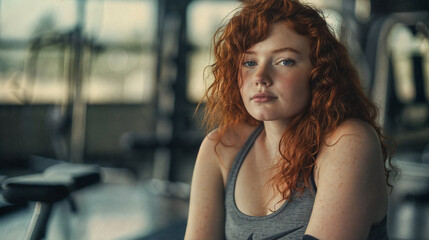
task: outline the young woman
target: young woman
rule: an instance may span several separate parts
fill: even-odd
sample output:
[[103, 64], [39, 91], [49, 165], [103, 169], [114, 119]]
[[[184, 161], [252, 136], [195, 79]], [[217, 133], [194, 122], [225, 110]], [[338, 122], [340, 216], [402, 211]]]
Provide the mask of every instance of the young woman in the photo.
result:
[[388, 177], [393, 168], [381, 129], [376, 123], [377, 109], [365, 95], [360, 84], [357, 72], [350, 62], [346, 49], [333, 35], [319, 11], [296, 0], [245, 0], [241, 8], [217, 34], [214, 43], [215, 62], [212, 66], [214, 81], [206, 93], [206, 123], [211, 130], [203, 142], [196, 161], [192, 183], [189, 216], [185, 240], [225, 239], [235, 240], [301, 239], [387, 239], [386, 218], [388, 203]]

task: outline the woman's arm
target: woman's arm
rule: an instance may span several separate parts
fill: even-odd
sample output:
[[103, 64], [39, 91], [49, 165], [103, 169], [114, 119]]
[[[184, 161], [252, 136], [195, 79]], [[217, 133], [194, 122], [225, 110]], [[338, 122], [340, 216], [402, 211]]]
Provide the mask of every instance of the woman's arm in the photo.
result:
[[319, 239], [366, 239], [372, 223], [382, 220], [387, 210], [387, 191], [384, 173], [384, 167], [378, 137], [372, 128], [367, 124], [357, 120], [349, 120], [343, 124], [329, 137], [319, 153], [317, 161], [316, 179], [317, 183], [317, 193], [312, 214], [306, 233]]
[[185, 240], [216, 239], [224, 239], [224, 201], [223, 196], [224, 188], [222, 175], [218, 161], [218, 156], [215, 152], [215, 141], [207, 137], [206, 137], [201, 146], [196, 161], [193, 174], [191, 192], [189, 213], [187, 227], [185, 236]]

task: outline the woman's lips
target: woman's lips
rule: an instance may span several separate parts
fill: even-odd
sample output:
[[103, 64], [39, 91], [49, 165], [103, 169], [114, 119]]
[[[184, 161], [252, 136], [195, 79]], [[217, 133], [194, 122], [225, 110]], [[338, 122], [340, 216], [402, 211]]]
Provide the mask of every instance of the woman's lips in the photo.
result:
[[254, 95], [251, 98], [252, 101], [259, 103], [263, 103], [272, 101], [278, 98], [269, 93], [259, 93]]

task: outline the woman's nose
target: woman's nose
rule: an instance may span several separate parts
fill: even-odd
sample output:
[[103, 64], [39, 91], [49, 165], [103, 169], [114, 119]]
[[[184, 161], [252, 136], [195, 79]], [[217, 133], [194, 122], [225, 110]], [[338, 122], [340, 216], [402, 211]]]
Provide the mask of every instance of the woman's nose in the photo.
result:
[[260, 66], [258, 70], [255, 75], [255, 83], [258, 87], [259, 85], [263, 86], [270, 86], [272, 83], [271, 77], [270, 76], [268, 67], [264, 66]]

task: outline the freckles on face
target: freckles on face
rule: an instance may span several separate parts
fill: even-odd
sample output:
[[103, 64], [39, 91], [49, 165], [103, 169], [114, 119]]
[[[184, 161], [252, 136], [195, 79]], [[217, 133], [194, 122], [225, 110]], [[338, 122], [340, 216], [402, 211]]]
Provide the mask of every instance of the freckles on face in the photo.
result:
[[288, 121], [294, 116], [303, 110], [308, 103], [310, 98], [309, 78], [312, 67], [310, 56], [310, 39], [298, 34], [291, 29], [283, 22], [279, 22], [272, 26], [266, 39], [254, 45], [244, 53], [238, 77], [238, 83], [243, 102], [248, 112], [256, 119], [262, 121]]

